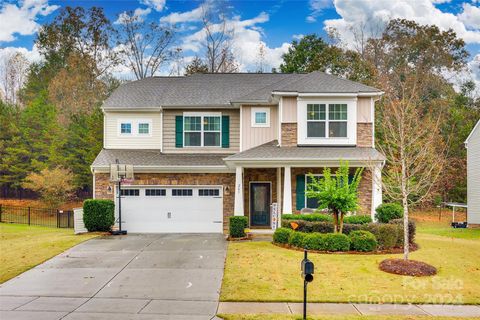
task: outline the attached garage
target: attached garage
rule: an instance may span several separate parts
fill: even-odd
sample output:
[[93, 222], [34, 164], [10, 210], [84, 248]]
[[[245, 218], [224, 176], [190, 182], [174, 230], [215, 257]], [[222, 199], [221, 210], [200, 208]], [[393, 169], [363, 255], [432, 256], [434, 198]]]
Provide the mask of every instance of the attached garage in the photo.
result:
[[122, 228], [130, 233], [223, 233], [223, 186], [123, 186], [121, 203], [122, 213]]

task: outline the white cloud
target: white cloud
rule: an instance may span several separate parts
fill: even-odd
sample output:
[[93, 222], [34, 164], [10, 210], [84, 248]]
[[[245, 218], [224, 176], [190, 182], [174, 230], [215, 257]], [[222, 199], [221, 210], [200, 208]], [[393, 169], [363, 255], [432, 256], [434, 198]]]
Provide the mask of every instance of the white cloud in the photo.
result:
[[42, 60], [42, 58], [38, 49], [34, 44], [33, 49], [29, 50], [23, 47], [10, 47], [0, 48], [0, 62], [5, 56], [10, 56], [18, 52], [24, 55], [26, 58], [30, 63], [34, 62], [38, 62]]
[[311, 11], [311, 13], [307, 16], [306, 21], [310, 23], [312, 23], [317, 21], [317, 17], [321, 14], [323, 10], [331, 6], [332, 4], [332, 0], [310, 0], [309, 3], [309, 7]]
[[190, 11], [182, 12], [174, 12], [166, 16], [161, 17], [160, 20], [161, 23], [173, 24], [184, 23], [190, 23], [200, 21], [202, 17], [202, 8], [200, 5], [199, 7], [194, 9]]
[[463, 11], [462, 13], [458, 15], [459, 20], [463, 22], [466, 26], [475, 29], [480, 29], [480, 8], [464, 2], [463, 7]]
[[[140, 22], [144, 20], [147, 15], [151, 13], [151, 9], [149, 8], [141, 9], [143, 8], [138, 8], [134, 10], [133, 15], [134, 17], [138, 17], [138, 21]], [[128, 17], [128, 13], [125, 11], [121, 13], [120, 13], [117, 19], [114, 23], [115, 24], [123, 24]]]
[[163, 10], [165, 6], [166, 0], [140, 0], [140, 3], [145, 5], [159, 12]]
[[404, 18], [415, 21], [420, 24], [427, 25], [436, 25], [442, 30], [452, 29], [456, 32], [458, 36], [464, 39], [466, 43], [480, 43], [480, 30], [473, 30], [457, 16], [451, 13], [444, 12], [434, 6], [431, 0], [414, 0], [379, 1], [359, 0], [355, 1], [343, 0], [335, 0], [334, 3], [337, 13], [342, 17], [338, 19], [331, 19], [324, 22], [326, 28], [334, 27], [346, 41], [347, 45], [352, 45], [353, 41], [353, 35], [350, 28], [365, 24], [365, 30], [368, 32], [384, 25], [389, 20], [393, 18]]
[[[262, 38], [264, 37], [263, 30], [258, 25], [269, 21], [269, 15], [262, 11], [259, 15], [253, 18], [244, 20], [239, 16], [235, 16], [228, 20], [226, 25], [233, 30], [232, 46], [232, 50], [236, 59], [239, 64], [240, 71], [255, 71], [258, 60], [259, 47], [262, 46], [266, 49], [264, 58], [265, 64], [265, 71], [269, 71], [273, 68], [277, 68], [280, 64], [282, 60], [282, 55], [287, 52], [290, 45], [289, 43], [284, 43], [278, 47], [274, 48], [269, 47]], [[204, 28], [194, 33], [186, 35], [181, 39], [181, 47], [184, 52], [189, 51], [200, 56], [203, 49], [203, 45], [206, 35]], [[212, 30], [221, 29], [220, 25], [211, 25]]]
[[38, 29], [40, 25], [36, 22], [37, 16], [46, 16], [56, 10], [60, 6], [52, 5], [48, 5], [48, 0], [24, 0], [18, 4], [4, 3], [3, 4], [0, 9], [0, 42], [10, 42], [16, 40], [16, 34], [23, 35], [30, 35], [35, 33]]

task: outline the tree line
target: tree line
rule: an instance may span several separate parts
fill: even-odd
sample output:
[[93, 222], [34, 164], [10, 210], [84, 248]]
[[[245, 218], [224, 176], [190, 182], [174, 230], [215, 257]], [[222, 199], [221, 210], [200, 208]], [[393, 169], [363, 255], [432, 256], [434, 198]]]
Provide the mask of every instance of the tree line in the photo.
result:
[[[138, 79], [156, 75], [170, 67], [173, 75], [213, 72], [239, 72], [239, 66], [233, 50], [234, 31], [224, 7], [202, 6], [202, 23], [204, 35], [202, 55], [195, 57], [185, 65], [183, 53], [178, 44], [178, 32], [175, 27], [149, 21], [134, 12], [122, 13], [116, 23], [111, 22], [100, 8], [64, 7], [52, 21], [42, 26], [34, 42], [42, 57], [42, 61], [29, 64], [19, 52], [8, 57], [0, 64], [2, 92], [0, 107], [0, 185], [3, 190], [39, 189], [31, 181], [42, 181], [38, 175], [48, 176], [48, 181], [55, 181], [55, 175], [71, 180], [75, 189], [91, 193], [92, 179], [89, 166], [103, 146], [103, 115], [100, 105], [123, 80], [114, 75], [119, 67], [125, 68]], [[332, 30], [326, 39], [312, 33], [293, 41], [280, 66], [271, 72], [308, 72], [319, 70], [379, 88], [385, 92], [376, 109], [376, 145], [388, 158], [384, 173], [384, 190], [388, 199], [413, 204], [432, 203], [449, 200], [466, 201], [466, 152], [462, 144], [480, 116], [480, 103], [474, 83], [470, 81], [462, 83], [460, 89], [455, 90], [446, 75], [457, 74], [466, 68], [468, 56], [464, 43], [452, 30], [442, 31], [435, 26], [423, 26], [407, 20], [397, 19], [391, 21], [376, 36], [366, 37], [362, 30], [353, 30], [354, 43], [347, 43]], [[265, 46], [258, 45], [258, 72], [265, 72]]]

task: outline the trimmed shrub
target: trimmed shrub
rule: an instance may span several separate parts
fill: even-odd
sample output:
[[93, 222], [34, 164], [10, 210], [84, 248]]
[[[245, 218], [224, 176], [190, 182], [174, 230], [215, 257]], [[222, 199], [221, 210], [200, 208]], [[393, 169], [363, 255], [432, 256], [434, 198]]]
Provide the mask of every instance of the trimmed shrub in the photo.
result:
[[343, 227], [342, 233], [347, 235], [351, 233], [353, 231], [361, 230], [363, 229], [365, 225], [359, 224], [344, 224]]
[[350, 240], [348, 236], [344, 234], [339, 234], [329, 233], [324, 235], [325, 243], [325, 247], [327, 251], [348, 251], [350, 248]]
[[89, 199], [84, 201], [83, 206], [83, 218], [86, 229], [90, 232], [99, 231], [110, 231], [115, 221], [115, 206], [114, 201], [110, 200], [96, 199]]
[[372, 222], [372, 220], [370, 216], [366, 215], [355, 215], [353, 216], [348, 216], [344, 218], [344, 224], [367, 224]]
[[310, 222], [310, 226], [311, 232], [316, 232], [325, 234], [328, 233], [333, 233], [334, 231], [334, 227], [333, 223], [329, 222]]
[[[395, 219], [390, 221], [390, 224], [393, 224], [400, 225], [397, 242], [397, 246], [403, 246], [403, 219]], [[414, 243], [416, 232], [416, 225], [414, 221], [410, 220], [409, 220], [408, 224], [409, 232], [409, 243], [412, 244]]]
[[304, 248], [306, 239], [309, 234], [308, 233], [292, 231], [290, 236], [289, 239], [289, 243], [290, 245], [295, 247]]
[[382, 223], [386, 223], [390, 222], [390, 220], [396, 219], [403, 218], [403, 207], [400, 205], [396, 203], [386, 203], [379, 205], [376, 209], [376, 214], [375, 216], [378, 221]]
[[273, 235], [273, 242], [283, 244], [287, 244], [289, 241], [290, 236], [293, 231], [291, 229], [285, 228], [279, 228], [277, 229], [276, 229]]
[[241, 238], [246, 236], [245, 232], [245, 228], [247, 228], [248, 224], [248, 217], [244, 216], [231, 216], [229, 219], [229, 231], [230, 237], [235, 238]]
[[282, 220], [293, 220], [312, 221], [333, 221], [332, 217], [330, 215], [324, 214], [283, 214], [281, 217]]
[[377, 247], [377, 240], [375, 236], [375, 235], [368, 231], [363, 230], [360, 230], [356, 231], [352, 231], [349, 235], [350, 240], [351, 244], [351, 249], [356, 251], [360, 251], [367, 252], [374, 251]]
[[305, 246], [305, 248], [312, 250], [317, 250], [322, 251], [326, 250], [326, 243], [325, 239], [326, 235], [316, 232], [307, 235], [304, 242]]
[[398, 225], [390, 224], [374, 223], [366, 225], [366, 230], [374, 234], [376, 238], [378, 243], [378, 247], [381, 249], [389, 249], [393, 248], [397, 246], [399, 227], [398, 229]]

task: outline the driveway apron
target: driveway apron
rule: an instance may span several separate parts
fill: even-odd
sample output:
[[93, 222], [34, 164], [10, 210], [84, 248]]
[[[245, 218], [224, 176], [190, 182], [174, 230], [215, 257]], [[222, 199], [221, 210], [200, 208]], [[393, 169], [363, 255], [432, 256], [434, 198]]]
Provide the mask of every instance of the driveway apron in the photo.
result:
[[226, 243], [222, 234], [132, 234], [125, 236], [112, 236], [93, 239], [74, 247], [42, 264], [0, 285], [0, 319], [41, 319], [52, 320], [67, 319], [127, 319], [213, 319], [217, 310], [226, 253]]

